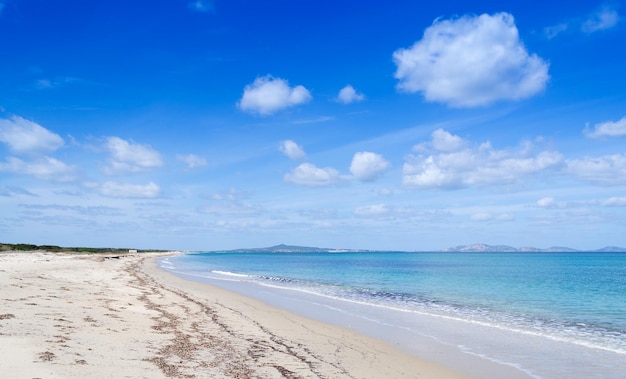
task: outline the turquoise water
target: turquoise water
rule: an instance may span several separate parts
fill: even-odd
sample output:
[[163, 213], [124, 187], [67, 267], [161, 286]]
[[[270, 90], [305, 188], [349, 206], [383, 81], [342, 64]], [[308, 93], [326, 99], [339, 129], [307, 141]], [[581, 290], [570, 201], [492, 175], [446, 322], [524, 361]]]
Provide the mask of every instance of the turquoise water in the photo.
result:
[[[344, 314], [358, 316], [367, 313], [367, 320], [374, 320], [380, 325], [394, 325], [404, 330], [418, 331], [425, 321], [412, 321], [424, 316], [469, 323], [488, 331], [492, 329], [506, 332], [511, 341], [521, 338], [519, 353], [514, 346], [508, 355], [498, 351], [497, 342], [479, 342], [484, 336], [472, 336], [469, 331], [466, 337], [453, 336], [453, 344], [472, 354], [518, 367], [532, 377], [575, 377], [581, 373], [572, 365], [581, 360], [581, 355], [607, 369], [596, 377], [622, 377], [626, 364], [626, 254], [620, 253], [417, 253], [369, 252], [365, 253], [198, 253], [165, 258], [160, 261], [162, 268], [196, 280], [222, 284], [245, 283], [264, 290], [289, 290], [291, 294], [313, 296], [313, 303], [333, 302], [328, 309], [344, 308]], [[532, 356], [538, 343], [544, 349], [558, 349], [568, 367], [535, 367], [553, 364]], [[450, 333], [434, 330], [429, 336], [444, 341]], [[362, 308], [349, 310], [356, 305]]]

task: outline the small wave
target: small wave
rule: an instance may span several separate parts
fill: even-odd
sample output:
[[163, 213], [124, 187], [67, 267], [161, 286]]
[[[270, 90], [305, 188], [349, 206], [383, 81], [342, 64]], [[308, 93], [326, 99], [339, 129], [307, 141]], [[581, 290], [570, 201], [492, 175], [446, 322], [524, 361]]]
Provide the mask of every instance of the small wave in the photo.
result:
[[611, 331], [601, 327], [554, 320], [546, 320], [514, 315], [481, 308], [477, 308], [450, 304], [430, 299], [417, 298], [408, 294], [354, 288], [350, 289], [321, 285], [317, 283], [306, 283], [290, 279], [278, 277], [263, 276], [254, 278], [257, 284], [267, 287], [299, 292], [345, 302], [406, 313], [411, 313], [452, 320], [528, 335], [546, 338], [551, 340], [569, 343], [590, 348], [608, 351], [622, 355], [626, 355], [626, 345], [624, 341], [624, 333], [619, 331]]
[[167, 258], [162, 258], [164, 259], [157, 260], [159, 267], [169, 270], [170, 269], [175, 268], [175, 265]]
[[240, 274], [227, 271], [213, 270], [211, 270], [211, 273], [228, 276], [239, 277], [244, 278], [248, 278], [251, 276], [244, 274]]

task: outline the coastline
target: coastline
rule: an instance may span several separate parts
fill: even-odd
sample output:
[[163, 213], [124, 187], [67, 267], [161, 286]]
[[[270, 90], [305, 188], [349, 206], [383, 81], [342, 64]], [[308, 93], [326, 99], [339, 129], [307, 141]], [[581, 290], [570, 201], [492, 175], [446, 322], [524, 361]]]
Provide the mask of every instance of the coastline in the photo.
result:
[[147, 253], [112, 256], [31, 252], [0, 253], [0, 284], [3, 289], [0, 304], [0, 364], [6, 378], [40, 377], [55, 378], [103, 377], [136, 378], [194, 377], [269, 378], [465, 378], [469, 377], [450, 368], [409, 355], [382, 341], [269, 306], [263, 302], [209, 285], [185, 280], [158, 268], [153, 259], [165, 253]]

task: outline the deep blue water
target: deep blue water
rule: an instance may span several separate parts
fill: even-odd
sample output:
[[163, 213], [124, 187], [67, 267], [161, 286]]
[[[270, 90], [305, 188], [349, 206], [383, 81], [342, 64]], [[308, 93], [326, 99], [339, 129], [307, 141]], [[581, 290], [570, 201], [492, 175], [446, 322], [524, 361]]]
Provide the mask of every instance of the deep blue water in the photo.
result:
[[323, 298], [374, 307], [392, 312], [402, 312], [469, 321], [478, 325], [495, 328], [523, 335], [538, 336], [545, 339], [615, 355], [615, 360], [626, 359], [626, 254], [620, 253], [439, 253], [369, 252], [365, 253], [204, 253], [183, 255], [161, 259], [161, 267], [200, 280], [247, 282], [266, 288], [285, 288]]

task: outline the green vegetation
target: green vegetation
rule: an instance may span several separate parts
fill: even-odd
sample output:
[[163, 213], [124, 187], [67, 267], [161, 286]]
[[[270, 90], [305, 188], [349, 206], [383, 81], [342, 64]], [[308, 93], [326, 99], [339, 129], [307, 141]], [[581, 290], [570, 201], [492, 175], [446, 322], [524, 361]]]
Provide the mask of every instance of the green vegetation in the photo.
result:
[[[0, 243], [0, 251], [37, 251], [60, 252], [89, 253], [111, 253], [120, 254], [129, 252], [129, 248], [102, 248], [80, 247], [63, 247], [52, 245], [17, 244], [12, 244]], [[144, 252], [148, 250], [136, 250], [139, 252]], [[158, 250], [150, 250], [148, 251], [160, 251]]]

